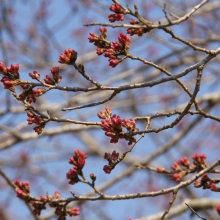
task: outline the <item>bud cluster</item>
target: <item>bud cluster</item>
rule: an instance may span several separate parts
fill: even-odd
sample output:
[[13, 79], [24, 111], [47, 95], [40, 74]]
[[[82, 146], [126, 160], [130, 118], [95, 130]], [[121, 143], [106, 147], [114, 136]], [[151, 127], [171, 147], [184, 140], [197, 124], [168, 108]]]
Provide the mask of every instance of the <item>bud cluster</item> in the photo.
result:
[[67, 50], [63, 50], [65, 51], [60, 55], [59, 60], [58, 62], [64, 64], [70, 65], [74, 64], [77, 58], [77, 52], [75, 50], [69, 49], [65, 49]]
[[207, 167], [206, 160], [206, 155], [204, 154], [200, 154], [198, 153], [192, 156], [194, 166], [198, 169], [200, 169], [200, 170], [205, 168]]
[[73, 157], [70, 158], [69, 163], [70, 164], [74, 165], [73, 169], [70, 169], [68, 173], [66, 174], [66, 178], [70, 180], [69, 183], [70, 184], [75, 184], [80, 181], [78, 175], [82, 175], [82, 170], [85, 164], [85, 159], [87, 158], [87, 154], [84, 152], [79, 150], [75, 150], [74, 153]]
[[[149, 28], [128, 28], [127, 30], [127, 34], [130, 34], [131, 36], [136, 35], [141, 36], [145, 33], [149, 32]], [[140, 24], [142, 23], [137, 20], [133, 19], [130, 21], [131, 26], [132, 25], [135, 25]]]
[[35, 127], [32, 129], [37, 133], [39, 134], [37, 135], [41, 134], [45, 126], [45, 121], [39, 116], [34, 114], [33, 112], [29, 111], [27, 113], [28, 118], [27, 120], [29, 125], [31, 124], [35, 124], [39, 125]]
[[[199, 172], [205, 168], [207, 167], [206, 160], [206, 156], [207, 155], [198, 153], [192, 156], [193, 162], [193, 163], [191, 166], [189, 159], [186, 157], [181, 158], [175, 162], [173, 166], [171, 166], [172, 171], [173, 174], [170, 175], [170, 179], [171, 179], [177, 182], [180, 182], [184, 176], [185, 176], [189, 173], [192, 173]], [[157, 168], [157, 170], [158, 173], [167, 173], [165, 174], [171, 173], [171, 171], [168, 171], [161, 167]], [[195, 181], [195, 187], [200, 187], [204, 185], [200, 185], [201, 183], [197, 181]], [[204, 180], [203, 181], [204, 183]]]
[[50, 85], [55, 85], [55, 84], [60, 82], [62, 78], [63, 77], [59, 75], [59, 67], [53, 67], [51, 70], [51, 71], [53, 78], [53, 79], [48, 75], [47, 74], [45, 78], [44, 79], [45, 83], [49, 84]]
[[[124, 14], [126, 14], [126, 10], [122, 8], [119, 4], [116, 3], [110, 6], [110, 10], [114, 12], [116, 14], [112, 14], [108, 15], [108, 18], [110, 22], [121, 21], [125, 20], [124, 19]], [[127, 30], [127, 34], [130, 34], [131, 36], [136, 35], [141, 36], [145, 33], [146, 33], [153, 29], [149, 27], [145, 27], [147, 28], [128, 28]], [[130, 22], [131, 25], [135, 25], [140, 24], [140, 25], [143, 23], [137, 20], [133, 19]]]
[[97, 46], [97, 53], [98, 55], [102, 55], [109, 58], [109, 66], [115, 67], [121, 62], [123, 58], [118, 57], [126, 54], [130, 46], [130, 38], [127, 36], [121, 33], [118, 37], [119, 42], [113, 41], [114, 42], [110, 42], [106, 40], [107, 34], [107, 29], [105, 26], [104, 28], [100, 28], [101, 35], [99, 36], [95, 34], [92, 32], [90, 32], [89, 42], [94, 43], [95, 46]]
[[114, 150], [111, 155], [110, 153], [105, 153], [104, 158], [105, 159], [108, 161], [108, 165], [105, 165], [103, 168], [104, 172], [108, 174], [110, 174], [113, 169], [114, 169], [115, 165], [116, 164], [119, 157], [119, 153], [118, 153]]
[[174, 162], [174, 164], [175, 165], [171, 166], [172, 171], [173, 170], [177, 172], [173, 174], [169, 178], [177, 182], [180, 182], [184, 176], [188, 174], [190, 170], [190, 163], [187, 157], [182, 157], [184, 158], [180, 158], [178, 161]]
[[80, 215], [79, 211], [80, 209], [75, 207], [73, 208], [66, 208], [66, 205], [65, 204], [61, 202], [57, 203], [58, 202], [53, 202], [54, 199], [55, 200], [60, 198], [60, 192], [57, 190], [56, 190], [53, 196], [49, 196], [48, 199], [50, 201], [53, 201], [48, 204], [50, 205], [49, 206], [53, 208], [55, 208], [55, 213], [58, 217], [59, 216], [58, 220], [66, 220], [66, 216], [68, 215], [71, 216], [76, 216]]
[[200, 180], [196, 180], [194, 183], [194, 187], [196, 188], [209, 189], [212, 191], [216, 192], [220, 192], [220, 188], [218, 187], [217, 187], [216, 183], [217, 185], [220, 181], [220, 180], [211, 179], [208, 175], [209, 174], [204, 173], [206, 174], [203, 174]]
[[13, 92], [15, 91], [14, 86], [20, 84], [19, 77], [19, 64], [13, 64], [7, 68], [3, 62], [0, 62], [0, 74], [4, 75], [1, 81], [3, 83], [4, 87], [4, 89], [7, 89]]
[[124, 19], [124, 15], [125, 11], [119, 4], [115, 3], [116, 4], [112, 4], [109, 9], [116, 14], [112, 14], [108, 15], [109, 21], [112, 22], [119, 21], [123, 21]]
[[42, 95], [48, 91], [42, 88], [32, 89], [31, 90], [31, 86], [27, 84], [22, 83], [22, 84], [19, 85], [25, 90], [19, 95], [19, 100], [23, 101], [25, 100], [30, 103], [34, 102], [35, 104], [36, 100], [36, 97], [38, 97]]
[[52, 196], [49, 195], [45, 196], [43, 195], [39, 197], [41, 198], [33, 198], [30, 194], [30, 185], [28, 181], [24, 182], [20, 182], [19, 180], [15, 180], [14, 183], [17, 197], [23, 200], [27, 203], [30, 203], [33, 208], [33, 211], [32, 211], [35, 216], [40, 216], [41, 212], [41, 211], [46, 209], [46, 204], [48, 203], [50, 207], [55, 208], [55, 214], [60, 217], [57, 219], [66, 219], [66, 216], [76, 216], [80, 215], [79, 211], [80, 209], [76, 207], [72, 208], [66, 208], [66, 204], [62, 202], [56, 201], [56, 200], [60, 198], [60, 193], [57, 189]]
[[24, 182], [20, 182], [20, 181], [16, 179], [14, 182], [16, 194], [17, 197], [26, 201], [27, 202], [29, 201], [30, 189], [30, 185], [28, 181]]
[[112, 115], [112, 111], [111, 108], [106, 107], [105, 110], [101, 110], [97, 115], [102, 120], [100, 125], [105, 132], [105, 135], [111, 137], [110, 143], [117, 143], [119, 139], [124, 139], [128, 141], [128, 145], [130, 145], [134, 142], [136, 142], [136, 139], [130, 135], [125, 135], [125, 132], [123, 131], [123, 127], [127, 129], [127, 131], [131, 133], [139, 130], [140, 129], [136, 128], [136, 124], [135, 120], [131, 120], [126, 118], [125, 119], [121, 119], [120, 116]]
[[[23, 83], [20, 83], [20, 85], [24, 91], [19, 95], [19, 99], [23, 101], [25, 100], [30, 103], [34, 102], [35, 104], [36, 100], [36, 97], [38, 97], [42, 95], [48, 91], [42, 88], [40, 88], [32, 89], [31, 85]], [[48, 74], [44, 79], [45, 83], [49, 84], [50, 85], [55, 85], [55, 84], [60, 82], [62, 78], [63, 77], [59, 75], [59, 67], [53, 67], [51, 70], [51, 71], [53, 78], [53, 80]], [[39, 80], [40, 78], [40, 74], [36, 71], [31, 72], [33, 73], [29, 73], [29, 75], [32, 79]]]
[[32, 204], [33, 210], [34, 211], [32, 211], [35, 216], [40, 216], [41, 212], [41, 211], [46, 209], [46, 201], [47, 201], [46, 197], [42, 196], [39, 198], [42, 200], [44, 200], [45, 197], [45, 201], [30, 201], [31, 206]]

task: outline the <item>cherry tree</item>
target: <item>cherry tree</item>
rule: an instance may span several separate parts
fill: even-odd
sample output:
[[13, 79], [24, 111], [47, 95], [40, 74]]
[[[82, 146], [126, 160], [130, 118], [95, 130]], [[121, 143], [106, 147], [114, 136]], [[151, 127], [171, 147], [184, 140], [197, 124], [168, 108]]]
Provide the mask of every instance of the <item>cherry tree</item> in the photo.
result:
[[[218, 79], [219, 53], [219, 34], [220, 5], [217, 0], [169, 1], [154, 0], [150, 1], [127, 1], [123, 0], [101, 1], [65, 1], [65, 4], [42, 0], [38, 4], [22, 1], [17, 5], [2, 1], [1, 17], [2, 25], [0, 34], [1, 42], [1, 54], [0, 70], [2, 86], [1, 99], [2, 103], [1, 114], [0, 172], [1, 196], [0, 215], [1, 219], [102, 219], [140, 219], [144, 220], [161, 219], [217, 219], [220, 212], [220, 200], [215, 192], [220, 192], [218, 167], [220, 163], [218, 134], [220, 130], [218, 113], [220, 96]], [[30, 19], [19, 17], [22, 4], [32, 13], [27, 15]], [[60, 6], [64, 12], [60, 15]]]

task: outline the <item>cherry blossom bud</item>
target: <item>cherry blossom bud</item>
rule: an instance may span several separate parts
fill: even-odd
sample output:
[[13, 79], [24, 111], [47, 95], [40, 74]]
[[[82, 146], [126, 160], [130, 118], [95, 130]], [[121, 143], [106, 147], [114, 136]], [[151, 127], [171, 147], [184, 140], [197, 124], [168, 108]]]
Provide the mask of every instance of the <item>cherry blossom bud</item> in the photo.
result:
[[134, 19], [133, 18], [130, 22], [130, 24], [135, 25], [135, 24], [139, 24], [139, 21]]
[[44, 125], [40, 125], [38, 126], [33, 128], [33, 129], [39, 136], [41, 134], [45, 126]]
[[33, 73], [29, 73], [29, 76], [33, 79], [39, 79], [40, 78], [40, 74], [37, 73], [37, 71], [33, 71]]
[[55, 85], [55, 83], [53, 79], [48, 75], [46, 75], [46, 77], [44, 79], [45, 83], [46, 83], [50, 85]]
[[7, 75], [8, 72], [6, 67], [4, 63], [2, 62], [0, 62], [0, 74]]
[[200, 154], [198, 153], [194, 155], [193, 154], [192, 159], [199, 164], [203, 165], [206, 164], [206, 155], [204, 154]]
[[71, 216], [79, 216], [80, 214], [79, 210], [81, 209], [79, 208], [73, 207], [75, 208], [69, 209], [67, 211], [68, 215]]
[[41, 88], [36, 88], [38, 89], [34, 89], [32, 90], [33, 94], [35, 97], [39, 97], [40, 96], [46, 92], [46, 90]]
[[25, 90], [29, 88], [30, 87], [29, 84], [24, 83], [20, 83], [22, 84], [19, 84], [21, 88]]
[[92, 32], [89, 33], [90, 35], [89, 39], [88, 37], [89, 41], [90, 42], [92, 42], [90, 43], [95, 42], [100, 40], [100, 37], [94, 33]]
[[21, 199], [24, 199], [28, 197], [28, 194], [24, 192], [20, 189], [16, 189], [16, 196]]
[[112, 115], [112, 108], [108, 107], [105, 108], [107, 114], [110, 116]]
[[130, 34], [132, 37], [135, 33], [135, 29], [131, 28], [128, 28], [127, 30], [127, 34]]
[[109, 17], [108, 18], [110, 22], [121, 21], [125, 20], [124, 19], [124, 15], [122, 14], [111, 14], [107, 16]]
[[219, 192], [220, 191], [220, 187], [219, 189], [215, 183], [211, 183], [210, 186], [210, 190], [215, 192]]
[[180, 182], [183, 176], [182, 177], [182, 173], [175, 173], [171, 175], [170, 178], [172, 180], [177, 181], [175, 182]]
[[106, 117], [105, 111], [101, 110], [97, 115], [100, 119], [105, 119]]
[[43, 194], [42, 196], [41, 194], [40, 199], [42, 202], [46, 202], [48, 200], [47, 197], [46, 198]]
[[175, 161], [173, 166], [171, 166], [171, 170], [172, 169], [176, 171], [180, 171], [181, 169], [177, 162], [176, 163]]
[[53, 67], [51, 70], [51, 72], [53, 76], [54, 81], [57, 83], [59, 83], [61, 81], [62, 77], [62, 76], [59, 75], [59, 71], [60, 71], [59, 67]]
[[[31, 91], [26, 98], [26, 101], [30, 103], [34, 102], [35, 104], [36, 100], [36, 99], [32, 91]], [[20, 97], [22, 94], [18, 97], [22, 98]], [[26, 91], [25, 90], [25, 92], [26, 92]]]
[[8, 72], [10, 72], [17, 80], [19, 77], [19, 71], [18, 73], [19, 69], [19, 64], [13, 64], [9, 67], [7, 67]]
[[7, 89], [13, 92], [14, 90], [15, 92], [14, 85], [16, 85], [18, 84], [18, 82], [9, 78], [5, 77], [4, 76], [1, 80], [2, 84], [3, 82], [4, 88], [5, 89]]
[[104, 172], [108, 174], [110, 174], [112, 170], [112, 169], [109, 165], [105, 165], [103, 168]]
[[180, 159], [176, 162], [179, 164], [185, 167], [188, 167], [189, 169], [190, 163], [187, 157], [185, 157]]
[[69, 49], [65, 49], [67, 50], [63, 50], [65, 51], [60, 55], [58, 63], [59, 62], [65, 64], [71, 65], [71, 64], [75, 63], [75, 62], [77, 58], [77, 52], [75, 50]]
[[102, 35], [103, 38], [106, 38], [107, 36], [107, 28], [106, 27], [102, 28], [100, 26], [100, 31]]
[[129, 49], [130, 45], [130, 38], [122, 33], [118, 36], [118, 38], [120, 43], [125, 46], [125, 49]]
[[120, 60], [114, 59], [110, 59], [109, 62], [109, 66], [112, 66], [112, 68], [116, 67], [118, 65], [119, 61]]
[[53, 196], [54, 199], [56, 199], [60, 198], [60, 192], [57, 190], [56, 190]]
[[114, 12], [117, 13], [124, 13], [124, 9], [122, 8], [121, 7], [119, 4], [115, 3], [116, 4], [112, 4], [109, 9]]
[[104, 48], [96, 48], [96, 53], [97, 55], [101, 55], [107, 50]]
[[19, 180], [17, 179], [15, 180], [14, 181], [14, 185], [18, 187], [19, 189], [21, 186], [21, 184]]

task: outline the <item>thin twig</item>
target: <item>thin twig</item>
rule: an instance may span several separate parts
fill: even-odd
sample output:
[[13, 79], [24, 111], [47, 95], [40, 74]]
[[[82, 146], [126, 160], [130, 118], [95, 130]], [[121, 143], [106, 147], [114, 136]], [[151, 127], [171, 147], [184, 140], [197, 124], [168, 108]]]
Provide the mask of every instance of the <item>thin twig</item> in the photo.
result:
[[188, 208], [196, 215], [201, 219], [203, 220], [207, 220], [207, 219], [202, 217], [192, 208], [186, 203], [185, 203]]

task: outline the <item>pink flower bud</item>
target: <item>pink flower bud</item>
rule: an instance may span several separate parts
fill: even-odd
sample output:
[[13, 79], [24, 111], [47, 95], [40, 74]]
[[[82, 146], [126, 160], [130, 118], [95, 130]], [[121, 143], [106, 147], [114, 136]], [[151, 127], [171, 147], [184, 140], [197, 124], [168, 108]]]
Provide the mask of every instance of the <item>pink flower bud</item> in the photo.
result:
[[112, 108], [108, 107], [105, 108], [107, 114], [110, 116], [112, 115]]
[[96, 48], [96, 54], [101, 55], [107, 50], [104, 48]]
[[115, 59], [110, 59], [109, 62], [109, 66], [112, 66], [112, 68], [116, 67], [119, 63], [119, 60]]
[[8, 72], [10, 72], [13, 76], [14, 74], [14, 76], [17, 80], [19, 77], [19, 71], [18, 73], [19, 69], [19, 64], [12, 64], [11, 67], [7, 67]]
[[110, 22], [121, 21], [125, 20], [124, 19], [124, 15], [122, 14], [111, 14], [107, 16], [109, 17], [108, 18]]
[[14, 181], [14, 185], [18, 187], [19, 189], [21, 186], [21, 184], [19, 180], [17, 179], [15, 180]]
[[216, 210], [220, 216], [220, 204], [219, 204], [216, 206]]
[[53, 196], [54, 199], [56, 199], [60, 198], [60, 192], [57, 190], [56, 190]]
[[133, 18], [130, 22], [130, 24], [135, 25], [135, 24], [139, 24], [139, 21], [134, 19]]
[[105, 119], [106, 117], [106, 115], [104, 111], [102, 110], [96, 115], [101, 119]]
[[189, 167], [190, 165], [190, 163], [187, 157], [185, 157], [180, 159], [176, 162], [179, 164], [185, 167]]
[[36, 88], [38, 89], [34, 89], [32, 90], [34, 97], [38, 97], [45, 93], [46, 91], [47, 90], [40, 88]]
[[205, 154], [201, 154], [198, 153], [194, 155], [193, 154], [192, 159], [196, 162], [198, 162], [196, 163], [203, 165], [201, 164], [206, 164], [206, 155]]
[[123, 7], [122, 9], [119, 4], [115, 3], [116, 4], [112, 4], [109, 9], [114, 12], [117, 13], [123, 13], [124, 11]]
[[52, 79], [49, 75], [45, 75], [47, 76], [44, 78], [45, 83], [49, 84], [50, 85], [55, 85], [54, 79], [53, 81]]
[[42, 196], [41, 194], [40, 199], [42, 202], [46, 202], [48, 200], [43, 194]]
[[175, 182], [180, 182], [182, 178], [182, 177], [181, 173], [175, 173], [171, 175], [170, 178], [172, 180], [177, 181]]
[[2, 84], [3, 82], [4, 88], [5, 89], [7, 89], [13, 92], [14, 90], [15, 92], [14, 85], [16, 85], [18, 84], [18, 81], [10, 79], [11, 78], [3, 77], [1, 80]]
[[38, 133], [39, 136], [42, 132], [45, 126], [46, 125], [40, 125], [38, 126], [33, 128], [33, 130], [37, 133]]
[[92, 32], [90, 32], [90, 36], [92, 37], [87, 38], [90, 40], [88, 41], [92, 43], [93, 42], [95, 42], [100, 40], [100, 37]]
[[215, 183], [211, 183], [210, 186], [210, 190], [215, 192], [219, 192], [220, 190]]
[[135, 30], [137, 29], [129, 28], [127, 30], [127, 34], [130, 34], [132, 36], [137, 32]]
[[28, 118], [29, 117], [34, 117], [35, 115], [33, 112], [29, 111], [27, 113]]
[[6, 67], [4, 63], [2, 62], [0, 62], [0, 74], [7, 75], [8, 72]]
[[109, 165], [105, 165], [103, 168], [104, 172], [108, 174], [110, 174], [112, 170], [112, 169]]
[[16, 196], [21, 199], [27, 198], [29, 196], [27, 194], [20, 189], [16, 189]]
[[57, 83], [59, 83], [61, 81], [62, 77], [62, 76], [59, 75], [59, 70], [60, 72], [59, 67], [53, 67], [51, 70], [51, 72], [53, 76], [54, 81]]
[[75, 62], [77, 58], [77, 52], [75, 50], [69, 49], [65, 49], [67, 50], [63, 50], [65, 51], [60, 55], [58, 63], [59, 62], [65, 64], [72, 65], [74, 62], [75, 64]]
[[30, 87], [29, 84], [24, 83], [20, 83], [22, 84], [19, 84], [21, 88], [25, 90], [29, 88]]
[[80, 214], [79, 210], [81, 209], [79, 208], [73, 207], [75, 208], [69, 209], [67, 211], [68, 215], [71, 216], [79, 216]]
[[106, 27], [102, 28], [100, 26], [100, 31], [102, 35], [103, 38], [106, 38], [107, 36], [107, 28]]
[[180, 171], [181, 169], [177, 162], [176, 163], [175, 161], [173, 166], [171, 166], [171, 170], [172, 169], [176, 171]]
[[[26, 101], [30, 103], [34, 102], [35, 104], [36, 100], [36, 97], [35, 99], [34, 95], [32, 91], [31, 94], [30, 92], [26, 98]], [[21, 95], [22, 95], [22, 94], [21, 93]]]
[[33, 73], [29, 73], [29, 76], [33, 79], [39, 79], [40, 78], [40, 74], [37, 73], [37, 71], [33, 71]]

